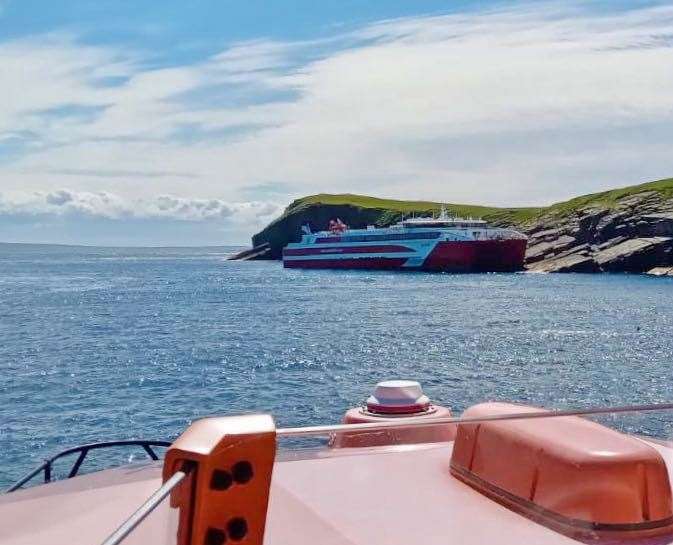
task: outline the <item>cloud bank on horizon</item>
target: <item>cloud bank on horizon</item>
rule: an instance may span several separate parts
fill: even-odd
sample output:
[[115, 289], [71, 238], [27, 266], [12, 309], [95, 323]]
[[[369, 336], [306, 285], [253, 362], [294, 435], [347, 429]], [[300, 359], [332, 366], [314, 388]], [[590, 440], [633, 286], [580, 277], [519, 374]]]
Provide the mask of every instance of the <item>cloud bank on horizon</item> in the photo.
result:
[[[606, 10], [587, 2], [504, 4], [486, 9], [392, 18], [300, 39], [253, 39], [231, 43], [216, 53], [180, 61], [158, 61], [153, 51], [120, 42], [91, 44], [72, 27], [0, 40], [0, 170], [0, 240], [170, 244], [182, 225], [190, 224], [179, 243], [245, 242], [248, 236], [280, 212], [291, 199], [305, 194], [354, 192], [380, 196], [509, 206], [544, 204], [583, 193], [670, 176], [673, 172], [673, 5], [662, 4]], [[134, 235], [115, 238], [115, 224], [134, 221]]]

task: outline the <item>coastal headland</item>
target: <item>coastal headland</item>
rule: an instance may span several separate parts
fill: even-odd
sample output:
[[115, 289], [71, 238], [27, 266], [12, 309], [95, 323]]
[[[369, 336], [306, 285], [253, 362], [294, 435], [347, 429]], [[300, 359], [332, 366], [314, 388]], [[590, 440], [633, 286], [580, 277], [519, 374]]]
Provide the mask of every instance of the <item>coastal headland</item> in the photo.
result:
[[634, 272], [673, 276], [673, 178], [662, 180], [581, 196], [545, 207], [502, 208], [422, 201], [391, 200], [352, 194], [320, 194], [297, 199], [286, 208], [282, 215], [252, 237], [252, 247], [262, 249], [252, 255], [256, 259], [280, 259], [283, 246], [299, 239], [301, 225], [308, 223], [315, 230], [326, 229], [329, 221], [337, 216], [353, 228], [363, 228], [368, 225], [387, 226], [407, 216], [437, 214], [443, 206], [452, 215], [484, 219], [495, 226], [516, 228], [529, 236], [526, 265], [529, 270], [542, 272]]

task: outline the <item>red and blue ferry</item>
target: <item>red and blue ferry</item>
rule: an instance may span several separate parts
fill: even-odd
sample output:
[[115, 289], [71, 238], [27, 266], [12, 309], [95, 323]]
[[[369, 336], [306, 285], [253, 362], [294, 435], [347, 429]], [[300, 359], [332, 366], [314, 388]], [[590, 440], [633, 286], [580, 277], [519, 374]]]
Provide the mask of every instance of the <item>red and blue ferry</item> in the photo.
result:
[[328, 230], [314, 233], [306, 226], [300, 242], [288, 244], [283, 251], [283, 264], [287, 268], [371, 269], [440, 271], [455, 272], [505, 272], [523, 269], [527, 240], [526, 236], [514, 230], [489, 226], [483, 219], [450, 218], [443, 210], [439, 217], [409, 218], [386, 228], [369, 226], [365, 229], [350, 229], [339, 219], [330, 222]]

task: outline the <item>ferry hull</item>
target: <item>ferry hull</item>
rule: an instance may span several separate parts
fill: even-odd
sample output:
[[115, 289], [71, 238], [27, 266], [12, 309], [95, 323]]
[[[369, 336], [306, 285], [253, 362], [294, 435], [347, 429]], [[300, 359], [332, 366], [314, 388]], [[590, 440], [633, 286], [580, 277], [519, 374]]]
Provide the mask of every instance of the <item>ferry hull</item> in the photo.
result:
[[527, 241], [523, 239], [512, 239], [508, 240], [492, 240], [456, 242], [439, 242], [423, 263], [420, 269], [430, 271], [501, 272], [519, 271], [523, 269]]
[[[403, 252], [411, 248], [404, 248], [394, 251], [390, 248], [381, 256], [370, 246], [341, 247], [333, 253], [328, 252], [317, 255], [313, 249], [295, 249], [284, 252], [283, 258], [284, 268], [334, 269], [403, 270], [414, 270], [440, 272], [508, 272], [522, 270], [524, 262], [527, 240], [521, 239], [495, 240], [445, 241], [438, 242], [424, 254], [417, 252]], [[404, 253], [407, 255], [393, 255], [396, 253]]]

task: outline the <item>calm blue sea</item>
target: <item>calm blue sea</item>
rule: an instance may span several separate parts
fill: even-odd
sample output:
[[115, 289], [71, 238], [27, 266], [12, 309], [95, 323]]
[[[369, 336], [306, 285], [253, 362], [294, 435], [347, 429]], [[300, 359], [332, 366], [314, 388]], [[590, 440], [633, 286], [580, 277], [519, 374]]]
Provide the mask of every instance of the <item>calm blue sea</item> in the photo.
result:
[[194, 417], [256, 410], [272, 412], [281, 425], [336, 423], [347, 408], [362, 401], [377, 381], [395, 377], [419, 379], [432, 399], [458, 410], [486, 399], [514, 400], [553, 407], [673, 401], [673, 280], [632, 275], [444, 274], [283, 270], [277, 262], [227, 262], [228, 248], [166, 249], [117, 249], [0, 245], [0, 485], [7, 485], [50, 453], [74, 444], [116, 438], [174, 438]]

